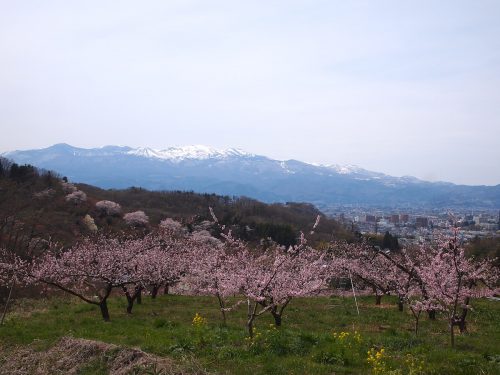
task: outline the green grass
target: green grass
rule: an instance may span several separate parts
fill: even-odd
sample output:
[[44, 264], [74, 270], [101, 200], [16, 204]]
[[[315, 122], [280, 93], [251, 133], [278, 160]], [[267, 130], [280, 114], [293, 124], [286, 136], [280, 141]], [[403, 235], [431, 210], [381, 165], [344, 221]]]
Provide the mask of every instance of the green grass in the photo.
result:
[[[252, 342], [246, 339], [244, 306], [237, 311], [229, 313], [227, 327], [222, 326], [215, 299], [209, 297], [159, 296], [156, 301], [144, 296], [142, 305], [136, 305], [132, 316], [125, 313], [125, 298], [113, 297], [110, 302], [111, 322], [102, 322], [97, 308], [74, 299], [28, 300], [20, 301], [14, 308], [4, 326], [0, 328], [0, 346], [29, 345], [40, 350], [48, 348], [63, 335], [97, 340], [141, 349], [149, 353], [176, 358], [180, 362], [194, 359], [204, 368], [216, 374], [369, 374], [371, 370], [366, 360], [369, 348], [386, 348], [388, 368], [401, 369], [401, 374], [410, 373], [405, 362], [407, 355], [423, 363], [425, 374], [500, 374], [500, 303], [491, 301], [475, 301], [474, 310], [469, 317], [469, 333], [456, 337], [456, 348], [450, 348], [447, 324], [444, 320], [431, 321], [423, 316], [419, 337], [412, 334], [413, 320], [410, 314], [398, 312], [394, 300], [385, 297], [382, 306], [375, 306], [372, 298], [362, 298], [358, 317], [352, 298], [333, 297], [299, 299], [292, 301], [285, 314], [282, 328], [278, 330], [270, 328], [271, 316], [260, 316], [256, 322], [258, 337]], [[350, 348], [335, 339], [332, 333], [344, 331], [352, 334], [355, 329], [362, 335], [361, 343], [351, 341]], [[105, 373], [100, 362], [88, 364], [83, 374]], [[192, 325], [192, 319], [197, 312], [207, 319], [207, 325], [197, 328]]]

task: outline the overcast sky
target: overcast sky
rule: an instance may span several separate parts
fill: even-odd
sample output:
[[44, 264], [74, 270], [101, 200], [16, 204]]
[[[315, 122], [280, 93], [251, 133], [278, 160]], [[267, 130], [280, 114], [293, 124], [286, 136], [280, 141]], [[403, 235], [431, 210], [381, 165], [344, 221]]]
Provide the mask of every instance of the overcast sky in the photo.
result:
[[468, 184], [500, 184], [500, 0], [326, 1], [233, 1], [180, 0], [136, 1], [0, 1], [0, 151], [39, 148], [62, 142], [81, 147], [95, 147], [109, 144], [163, 148], [176, 145], [203, 144], [219, 148], [233, 147], [279, 159], [296, 159], [309, 162], [351, 164], [397, 176], [410, 175], [429, 180], [442, 180]]

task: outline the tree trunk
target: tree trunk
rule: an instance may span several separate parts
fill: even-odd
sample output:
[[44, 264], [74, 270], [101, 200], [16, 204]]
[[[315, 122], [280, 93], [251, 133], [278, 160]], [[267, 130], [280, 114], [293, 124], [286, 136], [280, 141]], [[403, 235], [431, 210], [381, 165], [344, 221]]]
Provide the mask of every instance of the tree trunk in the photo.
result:
[[128, 314], [132, 313], [133, 306], [135, 301], [139, 299], [140, 295], [141, 295], [142, 289], [141, 287], [135, 288], [133, 294], [130, 294], [126, 287], [122, 287], [127, 300], [127, 306], [126, 310]]
[[253, 338], [253, 322], [256, 316], [257, 304], [258, 303], [254, 303], [253, 309], [251, 303], [249, 299], [247, 299], [247, 316], [248, 318], [247, 323], [247, 327], [248, 333], [250, 338]]
[[270, 313], [271, 313], [273, 317], [275, 322], [275, 325], [278, 329], [281, 325], [282, 319], [282, 316], [280, 312], [278, 312], [278, 309], [275, 305], [274, 307], [270, 309]]
[[152, 299], [156, 299], [159, 289], [159, 286], [153, 286], [151, 293], [151, 297]]
[[142, 288], [139, 288], [137, 292], [136, 291], [136, 296], [137, 304], [142, 304]]
[[376, 305], [381, 305], [382, 295], [376, 295]]
[[461, 316], [459, 317], [455, 316], [452, 320], [451, 323], [453, 326], [458, 326], [459, 330], [459, 331], [461, 334], [467, 332], [467, 327], [465, 318], [467, 313], [466, 310], [464, 309], [465, 311], [463, 311]]
[[168, 295], [169, 293], [169, 286], [167, 283], [164, 288], [164, 295]]
[[217, 293], [217, 297], [219, 302], [220, 309], [223, 320], [223, 324], [224, 326], [226, 325], [226, 321], [225, 308], [224, 302], [222, 298], [219, 293]]
[[278, 314], [273, 314], [274, 319], [275, 323], [276, 328], [277, 327], [280, 327], [282, 322], [282, 316]]
[[436, 320], [436, 311], [434, 310], [428, 310], [428, 316], [430, 320]]
[[5, 303], [4, 311], [3, 311], [0, 323], [0, 325], [3, 325], [8, 309], [12, 294], [14, 287], [14, 281], [11, 285], [7, 299]]
[[[458, 320], [458, 326], [461, 334], [462, 333], [467, 332], [466, 318], [467, 316], [468, 310], [467, 308], [463, 308], [462, 311], [462, 313], [459, 319]], [[470, 299], [468, 296], [465, 301], [465, 305], [469, 305], [470, 301]]]
[[465, 317], [461, 317], [458, 321], [457, 325], [458, 325], [461, 334], [467, 332], [467, 327], [465, 319]]
[[404, 310], [404, 304], [401, 298], [398, 301], [398, 310], [401, 312], [405, 311]]
[[415, 334], [415, 336], [418, 336], [419, 325], [419, 321], [421, 313], [421, 311], [420, 310], [416, 310], [410, 305], [409, 304], [409, 308], [415, 320], [414, 330]]
[[454, 326], [453, 321], [450, 321], [450, 333], [451, 345], [453, 348], [455, 344], [454, 335]]
[[247, 321], [247, 328], [248, 334], [250, 338], [253, 338], [253, 318]]
[[107, 302], [106, 298], [99, 303], [100, 310], [104, 321], [108, 322], [110, 319], [107, 303]]
[[126, 310], [128, 314], [131, 314], [132, 312], [134, 302], [134, 298], [127, 293], [126, 295], [127, 301], [127, 306]]

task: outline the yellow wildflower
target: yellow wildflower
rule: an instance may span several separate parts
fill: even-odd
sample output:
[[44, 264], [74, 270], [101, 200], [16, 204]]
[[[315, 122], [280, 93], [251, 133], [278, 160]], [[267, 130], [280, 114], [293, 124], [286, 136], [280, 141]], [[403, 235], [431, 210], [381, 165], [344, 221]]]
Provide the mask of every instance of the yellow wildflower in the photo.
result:
[[201, 327], [205, 325], [206, 325], [207, 321], [206, 318], [202, 317], [199, 313], [196, 313], [192, 321], [192, 325], [196, 327]]

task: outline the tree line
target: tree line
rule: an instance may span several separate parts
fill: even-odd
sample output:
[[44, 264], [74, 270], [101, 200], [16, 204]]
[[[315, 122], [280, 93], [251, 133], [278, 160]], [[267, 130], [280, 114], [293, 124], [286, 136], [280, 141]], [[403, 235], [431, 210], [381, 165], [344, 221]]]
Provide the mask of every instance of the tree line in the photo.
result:
[[[255, 319], [264, 314], [271, 314], [278, 328], [282, 325], [285, 311], [294, 298], [337, 292], [328, 287], [333, 279], [348, 278], [359, 293], [397, 296], [401, 311], [406, 306], [414, 316], [416, 336], [421, 315], [425, 311], [433, 320], [438, 316], [447, 320], [450, 328], [450, 339], [453, 346], [455, 326], [462, 332], [467, 329], [466, 321], [473, 299], [498, 294], [498, 270], [489, 259], [478, 261], [467, 257], [457, 235], [439, 242], [433, 246], [427, 245], [394, 253], [383, 251], [366, 243], [330, 242], [328, 248], [319, 250], [309, 246], [305, 235], [301, 234], [296, 245], [284, 246], [265, 238], [256, 246], [236, 238], [217, 218], [211, 224], [220, 229], [216, 238], [206, 228], [193, 231], [172, 219], [166, 219], [152, 231], [119, 236], [100, 233], [84, 238], [68, 249], [49, 243], [46, 250], [38, 256], [25, 259], [3, 248], [0, 257], [0, 282], [5, 285], [13, 284], [29, 286], [40, 285], [61, 290], [99, 308], [104, 321], [111, 319], [106, 302], [113, 291], [120, 291], [127, 299], [127, 313], [132, 313], [135, 302], [145, 293], [155, 298], [159, 291], [177, 285], [187, 295], [215, 295], [224, 322], [231, 311], [244, 305], [247, 311], [246, 327], [249, 337], [253, 336]], [[308, 235], [312, 235], [319, 222], [320, 216]], [[236, 297], [236, 303], [228, 304], [229, 297]]]

